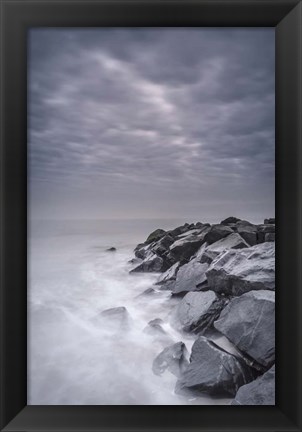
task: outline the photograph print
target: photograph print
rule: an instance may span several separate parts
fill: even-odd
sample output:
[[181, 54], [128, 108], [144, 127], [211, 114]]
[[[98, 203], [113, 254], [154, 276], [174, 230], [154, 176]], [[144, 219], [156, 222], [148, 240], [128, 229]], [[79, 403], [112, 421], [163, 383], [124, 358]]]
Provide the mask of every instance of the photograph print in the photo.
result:
[[28, 386], [28, 405], [275, 405], [275, 29], [269, 28], [33, 28], [28, 31]]

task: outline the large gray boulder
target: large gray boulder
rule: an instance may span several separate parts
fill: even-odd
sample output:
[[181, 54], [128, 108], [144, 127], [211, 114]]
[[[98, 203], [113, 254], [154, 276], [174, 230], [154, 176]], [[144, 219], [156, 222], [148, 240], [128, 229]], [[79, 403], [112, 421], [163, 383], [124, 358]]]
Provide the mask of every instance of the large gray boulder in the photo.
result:
[[165, 370], [169, 370], [173, 374], [178, 377], [179, 377], [188, 364], [187, 358], [188, 354], [184, 342], [178, 342], [174, 344], [167, 347], [154, 359], [152, 367], [153, 373], [156, 375], [161, 375]]
[[234, 231], [229, 226], [218, 224], [214, 225], [212, 225], [210, 229], [208, 231], [205, 236], [205, 241], [209, 244], [215, 243], [216, 242], [232, 233]]
[[163, 256], [167, 254], [170, 246], [175, 242], [174, 238], [168, 234], [166, 235], [165, 235], [159, 240], [153, 244], [151, 248], [152, 252], [160, 256]]
[[267, 242], [265, 243], [248, 248], [234, 250], [233, 248], [221, 254], [213, 261], [206, 273], [208, 284], [211, 290], [228, 295], [232, 295], [237, 296], [252, 290], [275, 289], [275, 243]]
[[130, 323], [130, 316], [125, 306], [119, 306], [121, 307], [116, 307], [104, 310], [96, 317], [94, 321], [99, 324], [108, 329], [113, 330], [123, 330], [128, 328]]
[[235, 249], [248, 248], [249, 244], [237, 233], [233, 233], [229, 235], [206, 247], [202, 255], [200, 256], [199, 261], [202, 263], [206, 263], [210, 264], [219, 254], [226, 250], [231, 249]]
[[130, 273], [143, 272], [161, 272], [166, 270], [168, 265], [165, 260], [161, 257], [152, 252], [149, 252], [142, 262], [136, 267], [134, 269], [130, 270]]
[[210, 328], [215, 320], [218, 318], [225, 304], [225, 300], [221, 299], [212, 291], [208, 291], [204, 292], [189, 292], [176, 307], [171, 318], [171, 324], [180, 331], [201, 333]]
[[259, 243], [263, 243], [267, 234], [275, 234], [275, 225], [273, 224], [262, 224], [257, 226], [257, 242]]
[[240, 219], [230, 216], [232, 217], [229, 217], [220, 222], [221, 225], [235, 224], [240, 221]]
[[166, 231], [161, 229], [157, 229], [151, 233], [146, 240], [145, 243], [146, 244], [153, 243], [151, 242], [157, 241], [163, 237], [166, 233]]
[[195, 259], [194, 259], [180, 267], [177, 273], [176, 278], [175, 284], [172, 288], [172, 294], [178, 294], [186, 292], [199, 290], [198, 285], [202, 285], [206, 280], [206, 272], [209, 266], [208, 264], [204, 263], [203, 264], [199, 262]]
[[214, 327], [229, 339], [238, 349], [252, 358], [261, 365], [267, 368], [271, 366], [275, 360], [275, 292], [267, 290], [261, 290], [257, 291], [251, 291], [239, 297], [234, 298], [230, 302], [223, 310], [218, 320], [214, 322]]
[[246, 222], [247, 221], [240, 221], [240, 222], [236, 224], [236, 229], [238, 233], [250, 246], [253, 246], [257, 244], [257, 226]]
[[275, 233], [266, 233], [265, 236], [265, 242], [275, 242]]
[[253, 381], [239, 388], [234, 400], [232, 401], [231, 405], [275, 405], [275, 365], [265, 373], [265, 374]]
[[160, 275], [156, 283], [156, 285], [160, 285], [164, 284], [169, 281], [174, 281], [176, 280], [176, 276], [180, 266], [180, 263], [178, 262], [173, 265], [165, 272]]
[[194, 233], [190, 235], [184, 237], [177, 240], [171, 245], [169, 250], [168, 259], [173, 262], [185, 262], [189, 260], [197, 251], [200, 247], [205, 241], [204, 239], [208, 229], [208, 227], [203, 228], [205, 229], [199, 230], [198, 234]]
[[216, 396], [234, 396], [242, 385], [247, 384], [255, 378], [255, 372], [239, 359], [233, 355], [225, 351], [213, 342], [201, 335], [193, 344], [190, 363], [181, 375], [176, 385], [175, 392], [180, 393], [189, 389], [198, 392], [205, 393]]
[[147, 326], [144, 328], [143, 332], [150, 335], [154, 336], [161, 335], [165, 335], [167, 334], [163, 328], [162, 326], [163, 322], [159, 317], [148, 322]]

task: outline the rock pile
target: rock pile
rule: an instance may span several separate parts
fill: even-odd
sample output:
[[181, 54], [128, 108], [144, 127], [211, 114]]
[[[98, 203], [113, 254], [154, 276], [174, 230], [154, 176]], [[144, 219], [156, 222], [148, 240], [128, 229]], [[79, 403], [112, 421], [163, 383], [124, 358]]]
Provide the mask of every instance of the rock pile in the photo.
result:
[[[160, 274], [154, 288], [158, 290], [167, 290], [171, 292], [171, 296], [179, 301], [170, 318], [170, 325], [183, 334], [190, 334], [197, 339], [193, 344], [189, 361], [186, 357], [186, 347], [182, 341], [168, 346], [154, 359], [153, 372], [160, 375], [167, 370], [178, 377], [175, 392], [188, 395], [207, 394], [217, 397], [223, 396], [234, 397], [232, 404], [239, 405], [273, 405], [275, 400], [275, 245], [275, 219], [265, 219], [263, 224], [256, 225], [234, 217], [230, 217], [217, 224], [211, 225], [207, 223], [186, 224], [169, 231], [158, 229], [149, 235], [146, 241], [135, 248], [134, 253], [139, 262], [133, 261], [134, 267], [131, 272], [156, 272]], [[228, 352], [213, 342], [214, 334], [225, 336], [233, 345], [238, 354]], [[148, 332], [162, 332], [162, 322], [157, 320], [149, 323]]]

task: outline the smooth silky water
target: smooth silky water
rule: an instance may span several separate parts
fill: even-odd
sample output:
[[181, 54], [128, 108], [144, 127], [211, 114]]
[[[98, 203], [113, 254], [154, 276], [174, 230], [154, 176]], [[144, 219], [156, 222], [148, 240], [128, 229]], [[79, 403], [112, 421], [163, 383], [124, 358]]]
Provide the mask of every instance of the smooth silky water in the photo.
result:
[[[157, 228], [171, 229], [187, 221], [156, 220], [108, 221], [32, 221], [29, 226], [28, 249], [28, 404], [51, 405], [99, 405], [136, 404], [140, 405], [209, 404], [228, 404], [231, 399], [213, 399], [207, 396], [188, 399], [174, 393], [176, 377], [166, 370], [161, 377], [152, 373], [152, 362], [165, 346], [183, 340], [189, 352], [195, 337], [182, 335], [169, 326], [169, 315], [180, 299], [171, 297], [169, 291], [162, 291], [156, 296], [136, 297], [156, 282], [158, 274], [129, 274], [129, 270], [134, 267], [128, 262], [133, 256], [133, 250], [137, 243], [143, 242], [151, 231]], [[111, 324], [99, 319], [101, 310], [120, 306], [126, 307], [130, 315], [129, 326], [121, 329], [112, 328]], [[143, 331], [149, 321], [156, 318], [163, 319], [167, 337], [150, 336]], [[113, 246], [117, 248], [117, 252], [109, 252], [105, 250]], [[223, 346], [225, 338], [220, 338], [219, 343]]]

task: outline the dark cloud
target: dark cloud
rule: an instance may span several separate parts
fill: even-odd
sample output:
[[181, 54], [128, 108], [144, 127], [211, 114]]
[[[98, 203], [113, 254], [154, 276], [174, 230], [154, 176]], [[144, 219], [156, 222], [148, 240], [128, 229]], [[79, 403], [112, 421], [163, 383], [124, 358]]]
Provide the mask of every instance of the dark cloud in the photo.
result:
[[209, 218], [213, 220], [232, 214], [259, 220], [274, 213], [274, 29], [197, 29], [34, 29], [29, 32], [29, 158], [31, 209], [33, 217], [186, 217], [193, 220]]

